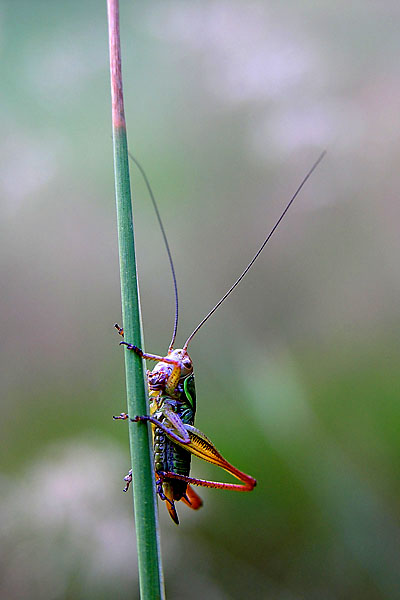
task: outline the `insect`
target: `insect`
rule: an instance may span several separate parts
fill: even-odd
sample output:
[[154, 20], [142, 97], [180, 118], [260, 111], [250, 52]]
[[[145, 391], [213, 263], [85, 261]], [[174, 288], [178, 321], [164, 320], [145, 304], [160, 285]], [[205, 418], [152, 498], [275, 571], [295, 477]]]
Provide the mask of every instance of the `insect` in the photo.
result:
[[[120, 342], [143, 359], [158, 362], [152, 371], [147, 370], [147, 379], [150, 407], [150, 415], [138, 415], [129, 420], [136, 422], [150, 422], [152, 426], [156, 491], [161, 500], [165, 501], [169, 513], [174, 523], [179, 524], [175, 503], [180, 500], [194, 510], [202, 507], [202, 501], [192, 486], [197, 486], [240, 491], [251, 491], [256, 485], [256, 480], [251, 476], [239, 470], [225, 459], [205, 434], [194, 426], [196, 407], [196, 398], [193, 363], [188, 353], [188, 345], [200, 329], [238, 285], [252, 266], [279, 225], [302, 188], [324, 156], [323, 152], [304, 178], [272, 229], [255, 255], [246, 268], [235, 282], [192, 332], [181, 349], [174, 349], [178, 323], [178, 294], [174, 267], [167, 239], [149, 182], [144, 171], [136, 159], [131, 155], [132, 159], [138, 167], [144, 178], [157, 215], [170, 263], [175, 291], [175, 320], [172, 338], [166, 356], [145, 353], [139, 348], [125, 341]], [[235, 477], [241, 483], [227, 483], [190, 477], [190, 465], [192, 454], [223, 469]], [[124, 478], [127, 483], [124, 491], [127, 491], [132, 480], [132, 471]], [[130, 419], [126, 412], [112, 418], [123, 420]], [[119, 334], [123, 336], [123, 329], [116, 325]]]

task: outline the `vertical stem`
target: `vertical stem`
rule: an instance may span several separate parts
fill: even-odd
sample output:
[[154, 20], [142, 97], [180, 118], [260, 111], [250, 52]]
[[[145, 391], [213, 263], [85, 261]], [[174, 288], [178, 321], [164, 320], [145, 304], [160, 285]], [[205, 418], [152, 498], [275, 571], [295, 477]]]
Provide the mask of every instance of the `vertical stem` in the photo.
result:
[[[120, 266], [122, 313], [125, 339], [143, 349], [134, 242], [134, 235], [129, 174], [126, 128], [124, 112], [120, 48], [118, 0], [107, 0], [108, 13], [113, 136], [115, 182]], [[157, 507], [148, 424], [142, 423], [135, 423], [129, 422], [129, 431], [133, 476], [133, 489], [137, 544], [140, 591], [142, 600], [155, 600], [164, 598], [164, 591], [159, 539]], [[148, 414], [148, 408], [143, 367], [143, 360], [131, 351], [125, 350], [125, 363], [128, 412], [131, 416]]]

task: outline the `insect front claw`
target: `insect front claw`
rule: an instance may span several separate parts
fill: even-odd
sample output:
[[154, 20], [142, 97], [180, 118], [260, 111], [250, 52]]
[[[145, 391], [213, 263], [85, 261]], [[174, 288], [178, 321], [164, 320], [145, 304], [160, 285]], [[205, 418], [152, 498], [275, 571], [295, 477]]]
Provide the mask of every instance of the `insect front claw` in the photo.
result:
[[144, 355], [143, 351], [135, 345], [124, 341], [122, 341], [118, 344], [121, 345], [125, 345], [128, 350], [132, 350], [133, 351], [138, 355], [143, 358], [146, 358], [147, 356], [148, 355]]

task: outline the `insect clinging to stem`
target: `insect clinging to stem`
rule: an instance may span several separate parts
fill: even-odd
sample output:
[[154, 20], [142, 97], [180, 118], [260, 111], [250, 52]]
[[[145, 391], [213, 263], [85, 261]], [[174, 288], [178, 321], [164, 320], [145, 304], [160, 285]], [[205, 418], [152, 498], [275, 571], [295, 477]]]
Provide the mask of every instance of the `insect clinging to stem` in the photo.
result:
[[[150, 422], [152, 426], [154, 461], [157, 494], [166, 504], [169, 514], [175, 523], [180, 524], [174, 503], [180, 500], [193, 509], [199, 509], [203, 502], [191, 486], [197, 486], [240, 491], [252, 491], [256, 485], [256, 480], [251, 476], [239, 470], [225, 459], [206, 435], [194, 426], [196, 407], [196, 395], [192, 360], [188, 353], [188, 346], [199, 330], [240, 283], [263, 250], [299, 193], [326, 154], [324, 150], [305, 176], [272, 229], [250, 262], [235, 282], [195, 328], [181, 349], [174, 349], [178, 323], [178, 292], [175, 271], [168, 242], [152, 190], [144, 170], [135, 158], [130, 155], [143, 176], [153, 204], [163, 237], [171, 268], [175, 297], [175, 317], [172, 337], [166, 356], [145, 353], [139, 348], [125, 341], [119, 342], [144, 359], [158, 362], [152, 371], [147, 370], [147, 379], [150, 407], [150, 415], [138, 415], [129, 420], [135, 422]], [[190, 464], [192, 454], [223, 469], [235, 477], [241, 483], [227, 483], [190, 477]], [[127, 491], [132, 479], [132, 470], [125, 478]], [[112, 418], [122, 420], [130, 419], [125, 412]], [[119, 334], [123, 336], [123, 329], [116, 325]]]

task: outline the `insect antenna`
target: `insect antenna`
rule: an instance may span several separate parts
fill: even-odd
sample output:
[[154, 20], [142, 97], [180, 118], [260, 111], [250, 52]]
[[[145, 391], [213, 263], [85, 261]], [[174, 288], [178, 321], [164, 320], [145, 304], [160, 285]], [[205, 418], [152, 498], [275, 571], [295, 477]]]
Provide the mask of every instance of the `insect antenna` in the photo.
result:
[[228, 290], [197, 326], [190, 335], [183, 348], [186, 351], [189, 344], [197, 332], [214, 313], [227, 298], [243, 279], [263, 250], [266, 245], [281, 222], [294, 201], [305, 184], [324, 157], [327, 151], [323, 151], [319, 157], [307, 173], [300, 184], [288, 203], [272, 229], [250, 262], [232, 286]]
[[166, 249], [170, 265], [173, 281], [175, 300], [175, 315], [173, 333], [168, 352], [172, 351], [176, 337], [178, 325], [178, 292], [177, 283], [174, 265], [169, 245], [166, 234], [158, 208], [150, 183], [143, 168], [136, 158], [129, 152], [128, 153], [131, 159], [137, 167], [142, 175], [149, 193], [162, 235]]

